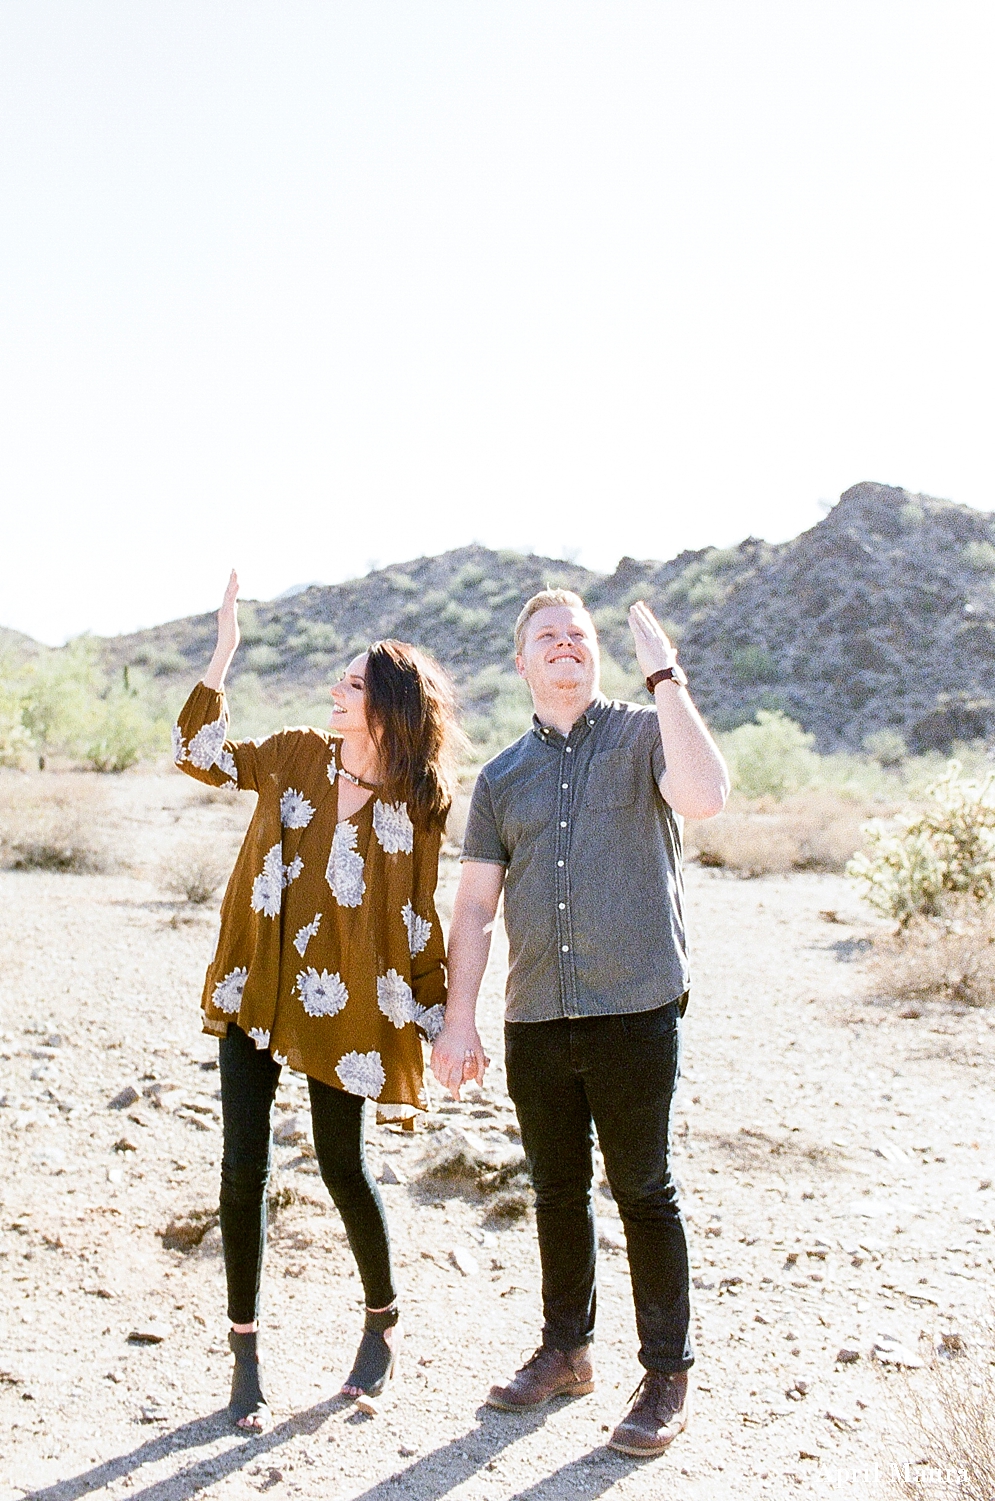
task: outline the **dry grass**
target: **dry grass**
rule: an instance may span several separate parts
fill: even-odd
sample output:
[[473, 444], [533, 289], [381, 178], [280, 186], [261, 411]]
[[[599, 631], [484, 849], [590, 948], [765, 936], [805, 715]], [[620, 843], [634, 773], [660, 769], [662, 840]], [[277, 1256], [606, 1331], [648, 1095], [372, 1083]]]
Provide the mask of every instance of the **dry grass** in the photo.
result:
[[899, 1493], [907, 1496], [940, 1495], [962, 1501], [991, 1501], [995, 1494], [995, 1353], [989, 1340], [983, 1340], [979, 1351], [969, 1341], [966, 1348], [942, 1346], [931, 1363], [929, 1388], [908, 1388], [902, 1404], [904, 1416], [917, 1456], [916, 1462], [902, 1467], [898, 1479]]
[[974, 1007], [995, 1005], [995, 930], [990, 915], [987, 921], [978, 914], [968, 914], [956, 921], [921, 919], [902, 932], [875, 942], [871, 966], [874, 989], [879, 996], [905, 1003], [907, 1016], [914, 1016], [919, 1005], [938, 1000]]
[[174, 1250], [189, 1251], [199, 1246], [209, 1230], [219, 1223], [218, 1209], [213, 1210], [196, 1210], [188, 1214], [172, 1218], [169, 1223], [159, 1234], [165, 1248]]
[[0, 863], [8, 869], [29, 870], [33, 869], [77, 873], [99, 872], [110, 864], [107, 840], [108, 806], [106, 793], [95, 777], [82, 773], [44, 773], [29, 775], [13, 772], [0, 774]]
[[728, 869], [748, 878], [800, 870], [841, 872], [861, 843], [861, 828], [873, 811], [862, 803], [832, 792], [801, 792], [780, 802], [768, 798], [753, 802], [734, 796], [724, 813], [704, 823], [688, 823], [686, 830], [687, 857], [709, 867]]
[[158, 871], [158, 884], [172, 895], [185, 898], [190, 904], [201, 905], [208, 903], [227, 878], [232, 868], [232, 858], [229, 852], [201, 839], [175, 847], [162, 862]]

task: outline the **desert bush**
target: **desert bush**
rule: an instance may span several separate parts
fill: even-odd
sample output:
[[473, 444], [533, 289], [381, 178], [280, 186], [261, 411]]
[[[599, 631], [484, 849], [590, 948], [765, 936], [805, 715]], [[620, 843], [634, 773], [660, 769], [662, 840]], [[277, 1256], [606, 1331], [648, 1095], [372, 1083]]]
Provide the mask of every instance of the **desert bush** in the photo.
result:
[[125, 668], [120, 678], [109, 678], [99, 663], [96, 644], [84, 636], [55, 651], [44, 652], [24, 666], [19, 685], [22, 704], [22, 718], [38, 753], [55, 752], [80, 760], [100, 771], [122, 771], [169, 743], [164, 721], [148, 694], [144, 675]]
[[231, 857], [211, 843], [201, 840], [174, 849], [162, 862], [159, 868], [158, 881], [161, 887], [170, 894], [182, 897], [192, 904], [201, 905], [208, 903], [228, 876], [232, 867]]
[[894, 935], [875, 943], [872, 961], [873, 986], [877, 993], [897, 1001], [914, 1004], [942, 1000], [973, 1007], [995, 1005], [995, 929], [976, 912], [967, 911], [960, 918], [951, 920], [918, 918]]
[[281, 664], [282, 657], [280, 652], [273, 644], [262, 641], [250, 646], [244, 653], [244, 665], [253, 672], [268, 672], [276, 670]]
[[20, 768], [24, 765], [33, 747], [33, 741], [29, 730], [24, 721], [22, 698], [5, 682], [0, 680], [0, 766]]
[[462, 686], [461, 693], [465, 716], [465, 728], [473, 746], [474, 759], [481, 763], [523, 734], [529, 728], [532, 718], [532, 702], [527, 687], [514, 671], [489, 665]]
[[764, 648], [754, 643], [735, 650], [732, 655], [731, 666], [733, 674], [738, 680], [748, 683], [776, 682], [781, 672], [777, 663], [771, 654]]
[[800, 790], [816, 780], [821, 760], [813, 750], [814, 738], [781, 711], [757, 710], [753, 723], [744, 724], [720, 737], [721, 745], [729, 766], [733, 787], [751, 799], [769, 796], [780, 798]]
[[199, 1246], [208, 1232], [219, 1223], [219, 1211], [200, 1209], [184, 1215], [174, 1216], [164, 1228], [158, 1233], [165, 1248], [182, 1251], [190, 1251]]
[[842, 871], [860, 843], [861, 831], [867, 812], [866, 805], [830, 792], [810, 791], [778, 802], [771, 798], [750, 802], [735, 794], [725, 812], [704, 823], [686, 823], [685, 842], [688, 857], [708, 867], [725, 868], [748, 877], [802, 870]]
[[906, 926], [915, 916], [941, 916], [952, 900], [963, 900], [982, 908], [995, 896], [995, 771], [978, 782], [962, 780], [960, 763], [952, 760], [943, 776], [928, 788], [929, 806], [917, 813], [907, 813], [889, 823], [875, 819], [864, 828], [868, 850], [857, 853], [846, 869], [861, 889], [861, 895], [879, 911]]
[[867, 754], [882, 767], [898, 767], [907, 759], [908, 749], [904, 738], [895, 730], [884, 729], [865, 735], [862, 744]]
[[91, 704], [88, 716], [90, 723], [83, 747], [83, 757], [96, 772], [122, 772], [153, 752], [163, 744], [164, 726], [152, 720], [146, 707], [135, 694], [126, 689], [113, 691]]
[[978, 540], [970, 541], [964, 548], [962, 555], [965, 563], [971, 568], [981, 572], [995, 572], [995, 547], [989, 542]]
[[942, 1341], [926, 1374], [926, 1380], [905, 1388], [900, 1395], [900, 1405], [911, 1446], [918, 1457], [914, 1464], [902, 1464], [897, 1477], [900, 1494], [918, 1498], [931, 1493], [961, 1501], [990, 1501], [995, 1494], [995, 1355], [989, 1331], [974, 1340], [955, 1337], [949, 1345]]
[[106, 801], [99, 786], [87, 777], [76, 774], [26, 776], [14, 773], [0, 777], [0, 861], [8, 869], [90, 873], [106, 869], [109, 863], [106, 835]]

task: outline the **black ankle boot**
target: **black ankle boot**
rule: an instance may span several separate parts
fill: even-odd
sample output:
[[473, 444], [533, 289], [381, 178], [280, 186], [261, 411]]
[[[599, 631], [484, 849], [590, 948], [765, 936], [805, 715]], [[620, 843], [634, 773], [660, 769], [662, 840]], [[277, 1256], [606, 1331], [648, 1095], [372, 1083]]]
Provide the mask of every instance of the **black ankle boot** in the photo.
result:
[[[268, 1424], [270, 1413], [261, 1385], [261, 1369], [258, 1358], [256, 1333], [238, 1333], [233, 1330], [229, 1332], [229, 1344], [235, 1356], [235, 1363], [232, 1380], [231, 1396], [228, 1410], [233, 1422], [247, 1432], [262, 1432]], [[251, 1426], [242, 1425], [239, 1420], [254, 1419]]]
[[399, 1326], [400, 1314], [396, 1305], [382, 1312], [366, 1311], [363, 1336], [351, 1371], [344, 1385], [358, 1388], [366, 1397], [375, 1398], [380, 1396], [387, 1384], [398, 1372], [401, 1330]]

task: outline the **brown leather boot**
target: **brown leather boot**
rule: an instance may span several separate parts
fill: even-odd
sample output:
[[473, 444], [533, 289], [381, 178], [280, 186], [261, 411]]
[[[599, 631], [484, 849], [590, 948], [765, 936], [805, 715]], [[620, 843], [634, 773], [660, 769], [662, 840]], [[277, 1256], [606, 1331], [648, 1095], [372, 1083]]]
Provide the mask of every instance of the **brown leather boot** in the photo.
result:
[[660, 1454], [688, 1424], [690, 1403], [690, 1385], [687, 1370], [671, 1373], [648, 1371], [633, 1396], [635, 1400], [628, 1414], [615, 1429], [607, 1446], [628, 1455], [642, 1457]]
[[492, 1386], [486, 1404], [505, 1411], [521, 1411], [537, 1408], [558, 1395], [581, 1396], [592, 1392], [595, 1386], [592, 1360], [587, 1346], [566, 1353], [541, 1346], [506, 1385]]

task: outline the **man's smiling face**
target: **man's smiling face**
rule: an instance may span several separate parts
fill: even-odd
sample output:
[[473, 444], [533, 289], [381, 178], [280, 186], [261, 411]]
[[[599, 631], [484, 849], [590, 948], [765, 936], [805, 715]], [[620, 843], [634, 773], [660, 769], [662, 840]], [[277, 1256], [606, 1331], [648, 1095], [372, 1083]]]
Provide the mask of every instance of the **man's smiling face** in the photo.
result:
[[583, 689], [593, 695], [597, 690], [600, 666], [597, 636], [591, 617], [585, 609], [564, 605], [550, 605], [538, 610], [526, 623], [522, 652], [516, 657], [517, 670], [539, 697], [550, 690], [575, 691]]

